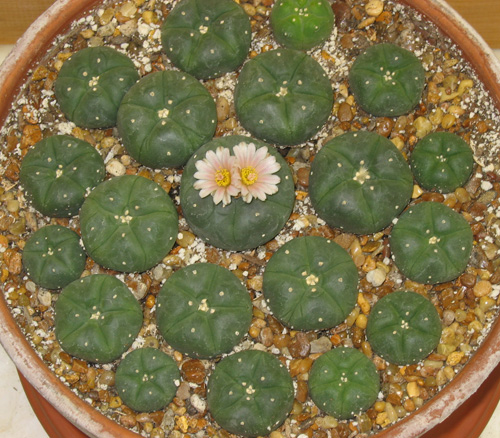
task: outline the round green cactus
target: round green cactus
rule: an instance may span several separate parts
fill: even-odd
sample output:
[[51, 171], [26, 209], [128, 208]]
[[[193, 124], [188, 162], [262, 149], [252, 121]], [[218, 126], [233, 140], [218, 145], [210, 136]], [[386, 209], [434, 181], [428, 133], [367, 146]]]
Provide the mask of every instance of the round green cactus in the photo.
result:
[[309, 391], [312, 400], [321, 410], [342, 420], [352, 418], [361, 412], [370, 408], [377, 399], [380, 388], [380, 378], [373, 362], [361, 352], [353, 348], [339, 347], [321, 355], [314, 363], [311, 370], [308, 383]]
[[353, 93], [360, 106], [367, 112], [376, 116], [388, 116], [393, 117], [408, 113], [419, 103], [425, 84], [425, 72], [419, 59], [411, 52], [393, 44], [384, 43], [371, 46], [355, 60], [349, 73], [349, 82]]
[[164, 71], [151, 74], [143, 78], [130, 89], [123, 99], [118, 112], [117, 128], [125, 147], [131, 156], [140, 163], [152, 168], [177, 167], [184, 165], [195, 150], [213, 138], [217, 123], [217, 117], [215, 103], [207, 89], [197, 80], [188, 74], [176, 71]]
[[288, 372], [282, 363], [270, 353], [254, 350], [247, 350], [223, 358], [216, 366], [209, 379], [207, 395], [207, 399], [209, 410], [218, 424], [228, 431], [234, 434], [253, 437], [267, 435], [285, 420], [293, 405], [294, 393], [292, 380]]
[[251, 41], [251, 29], [249, 17], [239, 5], [232, 0], [181, 0], [168, 15], [161, 30], [161, 37], [164, 51], [175, 66], [199, 79], [207, 79], [217, 77], [236, 69], [242, 64], [248, 54]]
[[28, 151], [22, 162], [20, 172], [20, 181], [25, 191], [27, 197], [38, 211], [47, 216], [54, 217], [66, 217], [76, 215], [84, 201], [87, 191], [91, 190], [103, 180], [105, 175], [105, 168], [103, 160], [99, 153], [88, 143], [82, 140], [65, 135], [57, 135], [43, 139]]
[[435, 202], [422, 202], [412, 206], [402, 214], [394, 226], [390, 236], [390, 244], [395, 264], [404, 275], [414, 281], [427, 284], [432, 284], [450, 281], [458, 277], [465, 269], [469, 260], [473, 244], [473, 233], [466, 219], [461, 215], [445, 205]]
[[126, 405], [136, 411], [141, 412], [149, 412], [161, 410], [173, 400], [180, 380], [180, 373], [176, 363], [170, 356], [155, 348], [142, 348], [133, 351], [126, 356], [119, 364], [116, 371], [115, 382], [116, 391]]
[[68, 119], [78, 126], [86, 128], [107, 128], [115, 125], [119, 106], [123, 97], [130, 87], [139, 79], [139, 75], [132, 61], [125, 55], [109, 47], [90, 47], [79, 51], [72, 55], [63, 65], [59, 73], [54, 86], [55, 95], [62, 111]]
[[159, 185], [148, 179], [134, 175], [123, 175], [103, 182], [88, 196], [81, 208], [80, 223], [83, 242], [88, 255], [103, 267], [124, 272], [142, 272], [154, 266], [161, 261], [174, 245], [178, 230], [178, 214], [169, 196]]
[[[184, 216], [190, 227], [196, 234], [209, 243], [220, 248], [239, 251], [254, 248], [272, 239], [282, 228], [288, 219], [292, 211], [295, 198], [295, 191], [292, 175], [288, 166], [281, 156], [273, 147], [257, 140], [242, 136], [227, 136], [215, 139], [200, 148], [189, 160], [184, 170], [181, 182], [180, 200]], [[196, 188], [208, 184], [215, 182], [197, 180], [199, 174], [204, 175], [201, 171], [197, 171], [198, 162], [205, 162], [208, 154], [227, 150], [228, 155], [233, 153], [235, 147], [241, 145], [248, 147], [255, 145], [257, 152], [255, 156], [260, 157], [260, 148], [266, 148], [267, 154], [274, 158], [279, 167], [275, 175], [279, 177], [279, 182], [276, 186], [276, 193], [266, 196], [264, 200], [254, 197], [250, 202], [246, 202], [240, 194], [231, 198], [229, 203], [220, 202], [216, 204], [213, 196], [205, 196], [204, 189]], [[233, 187], [233, 178], [231, 178], [231, 169], [227, 169], [225, 180], [220, 182], [227, 183], [227, 189]], [[219, 163], [214, 157], [213, 164], [219, 167]], [[220, 172], [216, 172], [213, 177], [217, 179]]]
[[55, 305], [55, 334], [63, 350], [76, 357], [91, 362], [108, 363], [120, 357], [132, 344], [139, 332], [142, 325], [143, 317], [141, 306], [126, 285], [116, 278], [109, 275], [100, 274], [85, 277], [71, 283], [62, 290]]
[[211, 358], [230, 351], [243, 337], [248, 331], [252, 318], [252, 305], [248, 292], [236, 276], [226, 269], [217, 265], [206, 263], [197, 263], [175, 272], [165, 283], [160, 291], [157, 302], [157, 322], [159, 330], [167, 342], [177, 350], [192, 357]]
[[273, 314], [284, 324], [296, 330], [319, 330], [333, 327], [341, 323], [349, 314], [355, 306], [358, 294], [357, 290], [358, 276], [357, 269], [352, 259], [344, 249], [334, 242], [317, 236], [307, 236], [294, 239], [288, 242], [275, 253], [268, 262], [263, 278], [263, 292]]
[[383, 297], [374, 306], [369, 316], [366, 334], [372, 348], [379, 356], [392, 363], [399, 365], [407, 365], [416, 363], [423, 359], [437, 347], [441, 336], [441, 323], [438, 312], [432, 303], [420, 294], [412, 291], [397, 291]]
[[57, 289], [65, 286], [80, 277], [85, 267], [86, 256], [79, 242], [80, 238], [75, 232], [67, 228], [57, 225], [50, 225], [41, 228], [31, 235], [27, 241], [23, 250], [23, 265], [26, 272], [31, 279], [38, 285], [48, 289]]
[[271, 14], [271, 26], [276, 40], [282, 45], [288, 48], [305, 51], [319, 45], [329, 38], [333, 28], [335, 19], [333, 11], [329, 1], [325, 0], [279, 0], [274, 5]]
[[246, 63], [241, 71], [235, 90], [235, 107], [237, 115], [244, 128], [259, 139], [282, 145], [295, 145], [307, 141], [319, 131], [331, 114], [333, 102], [333, 93], [330, 81], [319, 63], [305, 53], [290, 49], [279, 49], [262, 53]]
[[309, 186], [311, 201], [318, 215], [331, 226], [340, 228], [348, 232], [367, 234], [377, 232], [391, 224], [392, 220], [402, 211], [410, 200], [413, 189], [413, 178], [410, 168], [400, 152], [391, 141], [373, 132], [361, 131], [347, 133], [333, 139], [324, 145], [312, 163]]
[[466, 183], [472, 172], [474, 162], [472, 150], [469, 146], [462, 138], [455, 134], [446, 132], [436, 132], [428, 135], [418, 142], [411, 155], [410, 164], [416, 180], [422, 187], [428, 190], [435, 190], [442, 193], [449, 193], [460, 187]]

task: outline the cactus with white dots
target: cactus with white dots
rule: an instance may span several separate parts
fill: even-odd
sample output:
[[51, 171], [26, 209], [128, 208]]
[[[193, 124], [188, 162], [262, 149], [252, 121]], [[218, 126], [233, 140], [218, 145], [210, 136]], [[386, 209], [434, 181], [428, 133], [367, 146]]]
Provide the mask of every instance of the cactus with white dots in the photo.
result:
[[63, 65], [54, 84], [55, 95], [61, 109], [67, 118], [78, 126], [85, 128], [107, 128], [115, 125], [119, 106], [125, 94], [132, 85], [140, 78], [132, 60], [125, 55], [110, 47], [89, 47], [74, 53]]
[[223, 358], [216, 366], [209, 379], [207, 394], [208, 408], [217, 423], [231, 433], [248, 437], [265, 436], [282, 424], [291, 410], [294, 398], [293, 382], [285, 366], [275, 357], [271, 353], [255, 350], [246, 350]]
[[22, 162], [20, 172], [20, 181], [25, 191], [27, 197], [39, 212], [49, 217], [66, 217], [77, 215], [87, 193], [102, 181], [105, 175], [105, 166], [102, 158], [95, 148], [85, 141], [66, 135], [57, 135], [43, 139], [28, 151]]
[[207, 263], [197, 263], [176, 271], [165, 283], [160, 291], [157, 301], [157, 310], [156, 314], [159, 331], [168, 343], [177, 350], [192, 357], [211, 358], [229, 352], [244, 336], [248, 331], [252, 317], [252, 306], [249, 293], [237, 277], [228, 270], [218, 265]]
[[106, 268], [124, 272], [142, 272], [154, 266], [164, 258], [173, 246], [178, 233], [178, 214], [172, 201], [166, 192], [156, 183], [143, 177], [135, 175], [125, 175], [112, 178], [100, 184], [87, 198], [81, 208], [80, 221], [82, 238], [87, 254], [96, 262]]

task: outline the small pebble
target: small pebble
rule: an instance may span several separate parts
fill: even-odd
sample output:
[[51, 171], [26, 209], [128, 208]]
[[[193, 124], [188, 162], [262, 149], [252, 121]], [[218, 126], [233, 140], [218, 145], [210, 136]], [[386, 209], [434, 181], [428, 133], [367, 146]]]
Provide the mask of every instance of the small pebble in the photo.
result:
[[125, 174], [126, 170], [125, 166], [119, 161], [116, 159], [111, 159], [106, 166], [106, 171], [109, 173], [114, 176], [120, 176]]

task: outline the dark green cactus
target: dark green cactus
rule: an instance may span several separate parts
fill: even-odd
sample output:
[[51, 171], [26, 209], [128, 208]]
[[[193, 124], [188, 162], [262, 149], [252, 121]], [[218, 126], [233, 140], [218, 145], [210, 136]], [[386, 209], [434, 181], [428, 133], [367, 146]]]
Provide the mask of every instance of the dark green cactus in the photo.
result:
[[170, 356], [155, 348], [140, 348], [129, 353], [119, 364], [116, 371], [115, 380], [116, 391], [125, 404], [132, 409], [139, 412], [150, 412], [160, 410], [170, 403], [175, 395], [180, 379], [180, 373], [176, 363]]
[[226, 269], [215, 264], [199, 263], [181, 269], [173, 274], [165, 283], [160, 291], [157, 302], [157, 322], [159, 330], [167, 342], [177, 350], [192, 357], [211, 358], [230, 351], [243, 337], [249, 329], [252, 317], [252, 305], [248, 292], [237, 277]]
[[412, 206], [402, 214], [394, 226], [390, 236], [390, 244], [395, 264], [404, 275], [414, 281], [427, 284], [432, 284], [450, 281], [458, 277], [465, 269], [468, 263], [472, 249], [473, 241], [473, 233], [468, 223], [463, 216], [445, 205], [435, 202], [422, 202]]
[[371, 46], [355, 60], [349, 73], [349, 83], [356, 100], [365, 111], [376, 116], [388, 116], [393, 117], [408, 113], [419, 103], [425, 84], [425, 72], [419, 59], [411, 52], [393, 44], [385, 43]]
[[460, 187], [466, 183], [472, 173], [474, 161], [472, 151], [468, 144], [460, 137], [456, 134], [445, 132], [436, 132], [428, 135], [418, 142], [411, 155], [410, 164], [416, 180], [422, 187], [428, 190], [435, 190], [442, 193], [449, 193]]
[[154, 266], [162, 260], [174, 245], [178, 230], [178, 215], [172, 201], [168, 195], [159, 185], [148, 179], [134, 175], [125, 175], [110, 179], [99, 185], [87, 198], [82, 206], [80, 216], [81, 233], [85, 248], [89, 256], [103, 267], [124, 272], [142, 272]]
[[75, 232], [67, 228], [57, 225], [50, 225], [41, 228], [31, 235], [27, 241], [23, 250], [23, 265], [25, 270], [28, 275], [37, 285], [50, 289], [56, 289], [61, 288], [79, 278], [85, 267], [86, 256], [79, 242], [80, 238]]
[[319, 330], [333, 327], [343, 322], [355, 306], [358, 294], [357, 289], [358, 275], [357, 269], [352, 259], [344, 249], [334, 242], [318, 236], [308, 236], [296, 238], [288, 242], [275, 253], [268, 262], [263, 278], [263, 291], [267, 302], [275, 317], [279, 319], [282, 323], [296, 330]]
[[[184, 170], [181, 183], [180, 200], [184, 216], [190, 227], [196, 234], [209, 243], [220, 248], [239, 251], [256, 247], [274, 238], [280, 231], [288, 219], [292, 211], [295, 198], [295, 193], [292, 175], [285, 161], [273, 147], [257, 140], [242, 136], [228, 136], [215, 139], [200, 148], [189, 160]], [[212, 196], [202, 198], [199, 190], [194, 187], [197, 180], [194, 176], [197, 170], [196, 162], [204, 159], [208, 151], [215, 151], [219, 148], [228, 149], [232, 154], [233, 146], [240, 144], [255, 144], [258, 149], [266, 147], [269, 154], [273, 156], [281, 167], [276, 174], [280, 179], [277, 193], [267, 196], [266, 200], [254, 199], [249, 203], [245, 202], [241, 196], [233, 198], [227, 206], [222, 203], [216, 204]]]
[[207, 395], [207, 399], [209, 410], [218, 424], [228, 431], [234, 434], [253, 437], [267, 435], [284, 421], [292, 408], [294, 397], [293, 382], [288, 372], [282, 363], [270, 353], [254, 350], [247, 350], [223, 358], [216, 366], [209, 379]]
[[92, 189], [104, 179], [105, 173], [105, 168], [103, 160], [99, 153], [88, 143], [82, 140], [65, 135], [56, 135], [42, 140], [29, 150], [21, 163], [20, 180], [27, 197], [38, 211], [47, 216], [54, 217], [66, 217], [78, 214], [87, 192]]
[[333, 94], [330, 81], [319, 63], [305, 53], [290, 49], [279, 49], [262, 53], [246, 63], [241, 71], [235, 90], [235, 109], [241, 124], [253, 135], [262, 140], [282, 145], [295, 145], [307, 141], [319, 131], [331, 114], [333, 102]]
[[113, 276], [100, 274], [85, 277], [71, 283], [62, 290], [55, 305], [55, 334], [63, 350], [76, 357], [91, 362], [108, 363], [120, 357], [132, 344], [138, 334], [142, 324], [143, 316], [141, 306], [126, 285]]
[[236, 69], [242, 64], [248, 54], [251, 41], [251, 29], [249, 17], [239, 5], [232, 0], [181, 0], [168, 15], [161, 30], [161, 37], [164, 51], [175, 66], [199, 79], [207, 79], [217, 77]]
[[176, 71], [165, 71], [151, 74], [143, 78], [131, 88], [122, 101], [118, 113], [117, 127], [125, 147], [131, 156], [139, 162], [152, 168], [183, 166], [195, 150], [213, 138], [217, 123], [215, 103], [207, 89], [197, 80], [188, 74]]
[[332, 8], [329, 1], [325, 0], [279, 0], [274, 5], [271, 14], [271, 26], [276, 40], [282, 45], [288, 48], [305, 51], [321, 44], [330, 37], [334, 24], [335, 19]]
[[357, 349], [344, 347], [339, 347], [321, 355], [314, 363], [310, 372], [308, 384], [310, 396], [314, 403], [323, 411], [342, 420], [352, 418], [361, 412], [370, 408], [377, 399], [380, 388], [380, 379], [375, 366], [371, 360]]
[[139, 79], [139, 75], [132, 61], [125, 55], [109, 47], [89, 47], [81, 50], [72, 55], [63, 65], [59, 73], [54, 86], [55, 95], [62, 111], [68, 119], [78, 126], [86, 128], [107, 128], [115, 125], [118, 109], [123, 97], [130, 87]]
[[413, 364], [427, 357], [438, 345], [441, 335], [441, 323], [438, 312], [432, 303], [420, 294], [412, 291], [397, 291], [383, 297], [374, 306], [369, 316], [366, 332], [367, 338], [374, 352], [389, 362], [399, 365], [406, 365]]
[[348, 232], [367, 234], [377, 232], [391, 224], [392, 220], [402, 211], [410, 200], [413, 189], [413, 176], [407, 163], [400, 152], [391, 141], [373, 132], [360, 131], [347, 133], [333, 139], [324, 145], [315, 158], [311, 168], [309, 187], [311, 202], [318, 215], [331, 226], [340, 228]]

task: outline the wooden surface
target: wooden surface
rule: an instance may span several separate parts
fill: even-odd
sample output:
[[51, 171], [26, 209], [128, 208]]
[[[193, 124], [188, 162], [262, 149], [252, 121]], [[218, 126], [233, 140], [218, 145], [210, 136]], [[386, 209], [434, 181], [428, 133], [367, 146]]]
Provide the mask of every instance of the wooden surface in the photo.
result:
[[[46, 9], [55, 1], [53, 0], [0, 0], [0, 44], [13, 44], [30, 24]], [[492, 48], [500, 48], [500, 0], [447, 0], [483, 37]]]

